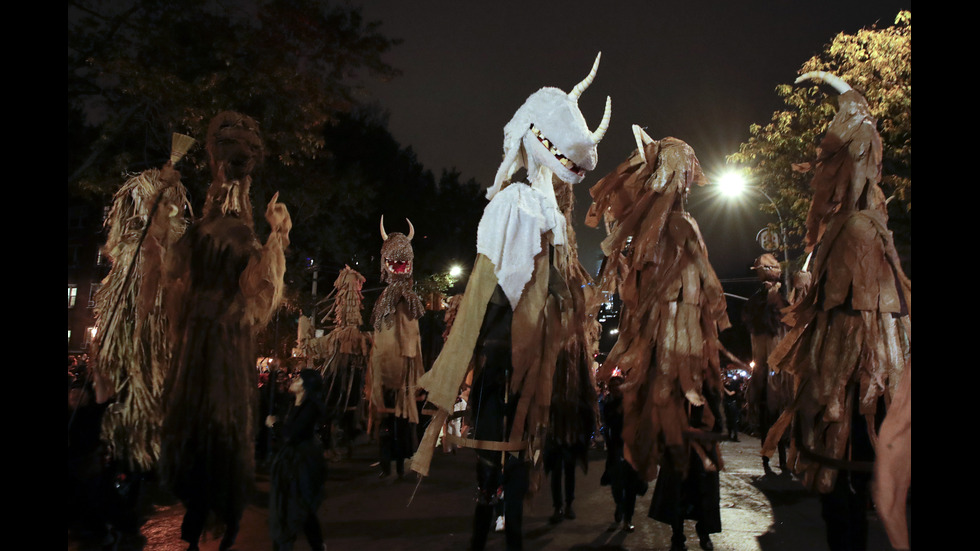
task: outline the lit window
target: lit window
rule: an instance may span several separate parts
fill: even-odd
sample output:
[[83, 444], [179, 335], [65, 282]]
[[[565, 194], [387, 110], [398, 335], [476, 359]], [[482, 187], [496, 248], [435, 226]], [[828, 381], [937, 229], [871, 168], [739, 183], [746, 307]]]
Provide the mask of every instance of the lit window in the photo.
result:
[[77, 295], [77, 286], [69, 283], [68, 288], [68, 308], [72, 308], [75, 306]]
[[97, 332], [97, 328], [95, 326], [91, 326], [86, 329], [85, 334], [85, 340], [82, 347], [88, 347], [92, 343]]

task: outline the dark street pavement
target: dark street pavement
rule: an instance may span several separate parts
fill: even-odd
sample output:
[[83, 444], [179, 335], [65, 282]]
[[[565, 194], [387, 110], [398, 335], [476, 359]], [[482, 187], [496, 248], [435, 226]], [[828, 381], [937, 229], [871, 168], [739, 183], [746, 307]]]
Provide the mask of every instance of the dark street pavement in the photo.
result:
[[[419, 482], [415, 473], [408, 471], [404, 480], [378, 478], [376, 444], [363, 440], [355, 449], [352, 458], [330, 463], [326, 499], [318, 513], [330, 551], [465, 550], [468, 544], [475, 491], [475, 454], [470, 450], [459, 450], [455, 456], [436, 451], [429, 477]], [[721, 476], [721, 511], [723, 532], [712, 537], [716, 549], [736, 551], [826, 550], [818, 499], [788, 475], [764, 476], [757, 439], [743, 435], [740, 442], [722, 442], [724, 466]], [[604, 464], [604, 451], [592, 450], [587, 475], [578, 470], [575, 507], [578, 518], [550, 526], [551, 500], [546, 479], [525, 513], [525, 549], [532, 550], [616, 551], [669, 550], [670, 527], [646, 517], [653, 489], [637, 500], [635, 532], [609, 531], [614, 507], [609, 488], [598, 485]], [[183, 551], [187, 545], [178, 539], [183, 508], [160, 492], [150, 492], [154, 503], [138, 539], [124, 539], [115, 546], [116, 550]], [[258, 492], [243, 518], [242, 529], [234, 549], [241, 551], [271, 551], [267, 522], [268, 479], [263, 475], [258, 479]], [[871, 515], [869, 550], [890, 550], [880, 523]], [[505, 550], [503, 534], [491, 532], [488, 551]], [[693, 521], [687, 521], [688, 549], [699, 549]], [[104, 548], [69, 539], [68, 551], [82, 551]], [[202, 551], [216, 551], [218, 539], [202, 541]], [[302, 536], [295, 547], [297, 551], [310, 550]]]

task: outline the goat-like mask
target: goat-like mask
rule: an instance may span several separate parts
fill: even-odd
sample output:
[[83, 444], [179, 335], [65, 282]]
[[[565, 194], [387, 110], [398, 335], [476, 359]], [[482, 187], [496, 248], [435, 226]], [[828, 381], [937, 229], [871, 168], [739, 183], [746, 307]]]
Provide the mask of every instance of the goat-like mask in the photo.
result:
[[[597, 161], [597, 145], [607, 130], [611, 115], [611, 99], [607, 97], [603, 119], [596, 131], [590, 130], [578, 106], [578, 99], [592, 82], [596, 74], [602, 53], [597, 56], [590, 74], [569, 93], [553, 87], [543, 88], [532, 94], [518, 110], [504, 129], [504, 160], [498, 170], [493, 186], [488, 190], [487, 197], [491, 198], [520, 166], [525, 166], [531, 174], [540, 166], [548, 167], [562, 181], [573, 184], [582, 181], [586, 172], [595, 168]], [[521, 144], [528, 155], [526, 160], [520, 159]]]

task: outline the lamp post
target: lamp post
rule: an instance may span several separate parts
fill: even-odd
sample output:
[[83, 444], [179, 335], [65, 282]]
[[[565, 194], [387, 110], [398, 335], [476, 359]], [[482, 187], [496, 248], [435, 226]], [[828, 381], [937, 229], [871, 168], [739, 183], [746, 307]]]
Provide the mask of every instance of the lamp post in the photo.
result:
[[721, 176], [718, 182], [719, 188], [724, 195], [730, 198], [734, 198], [739, 196], [746, 190], [754, 191], [760, 194], [768, 200], [776, 213], [778, 219], [780, 232], [780, 247], [783, 251], [785, 267], [783, 271], [783, 282], [786, 294], [790, 291], [789, 280], [789, 268], [788, 245], [783, 218], [774, 200], [760, 188], [748, 185], [743, 175], [737, 172], [731, 171]]

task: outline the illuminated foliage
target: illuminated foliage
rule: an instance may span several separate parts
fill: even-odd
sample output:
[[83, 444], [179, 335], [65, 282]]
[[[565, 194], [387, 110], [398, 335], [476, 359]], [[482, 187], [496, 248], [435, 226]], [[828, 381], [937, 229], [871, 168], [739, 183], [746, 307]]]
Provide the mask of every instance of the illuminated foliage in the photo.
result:
[[[910, 264], [911, 218], [911, 13], [904, 10], [898, 14], [892, 27], [863, 29], [854, 34], [839, 33], [822, 52], [804, 63], [799, 72], [826, 71], [837, 75], [865, 96], [876, 119], [883, 143], [883, 191], [894, 198], [889, 207], [896, 244], [903, 257], [903, 263]], [[771, 196], [786, 219], [792, 248], [799, 250], [805, 230], [804, 223], [811, 196], [809, 185], [813, 173], [808, 170], [816, 156], [816, 149], [836, 111], [837, 93], [825, 86], [784, 84], [775, 88], [785, 105], [783, 110], [775, 112], [767, 126], [751, 125], [751, 137], [729, 161], [745, 167], [751, 179]], [[772, 212], [772, 206], [767, 202], [759, 208]], [[909, 264], [905, 270], [911, 275]]]

